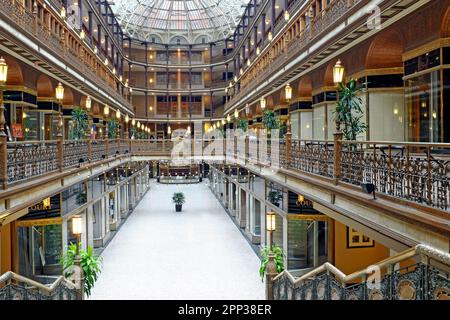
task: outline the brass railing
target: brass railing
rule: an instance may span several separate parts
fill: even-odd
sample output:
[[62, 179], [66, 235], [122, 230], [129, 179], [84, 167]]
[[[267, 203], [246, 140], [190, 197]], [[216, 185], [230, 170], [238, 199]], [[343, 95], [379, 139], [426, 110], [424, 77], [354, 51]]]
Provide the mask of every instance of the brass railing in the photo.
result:
[[268, 281], [267, 285], [272, 286], [273, 295], [267, 298], [278, 300], [448, 300], [450, 296], [450, 254], [425, 245], [417, 245], [417, 246], [354, 273], [347, 275], [331, 264], [327, 263], [297, 278], [288, 271], [284, 271]]

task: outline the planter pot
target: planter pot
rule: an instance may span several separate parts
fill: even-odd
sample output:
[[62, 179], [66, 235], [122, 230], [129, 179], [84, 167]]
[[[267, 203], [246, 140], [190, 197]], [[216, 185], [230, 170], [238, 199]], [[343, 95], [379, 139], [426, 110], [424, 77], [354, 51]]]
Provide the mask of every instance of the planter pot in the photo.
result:
[[178, 205], [176, 204], [175, 206], [176, 212], [181, 212], [182, 210], [182, 205]]

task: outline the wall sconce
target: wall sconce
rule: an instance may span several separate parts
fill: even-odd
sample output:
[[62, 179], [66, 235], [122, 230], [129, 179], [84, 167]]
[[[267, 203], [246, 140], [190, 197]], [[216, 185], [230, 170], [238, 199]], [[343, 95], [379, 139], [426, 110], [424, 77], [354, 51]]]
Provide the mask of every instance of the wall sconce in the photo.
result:
[[136, 120], [134, 119], [132, 119], [132, 126], [135, 126], [136, 122]]
[[286, 10], [284, 14], [284, 18], [286, 22], [287, 21], [290, 19], [290, 15], [288, 11]]
[[6, 63], [5, 59], [2, 57], [0, 57], [0, 84], [5, 84], [7, 80], [8, 66]]
[[268, 40], [271, 41], [272, 41], [273, 37], [272, 33], [270, 30], [268, 33]]
[[288, 83], [285, 88], [285, 97], [287, 101], [291, 100], [292, 98], [292, 88], [289, 83]]
[[121, 110], [117, 109], [116, 114], [116, 118], [119, 119], [120, 119], [121, 115], [120, 111]]
[[245, 110], [246, 114], [248, 115], [250, 112], [250, 107], [248, 103], [246, 103]]
[[85, 39], [85, 31], [82, 29], [80, 32], [80, 39], [83, 40]]
[[86, 109], [89, 110], [91, 109], [91, 105], [92, 101], [90, 96], [87, 96], [86, 101]]
[[343, 82], [343, 80], [345, 69], [341, 62], [341, 60], [338, 60], [333, 68], [333, 79], [335, 84], [338, 85], [338, 84]]
[[104, 115], [107, 116], [109, 115], [109, 106], [107, 105], [105, 105], [104, 110]]
[[129, 121], [129, 116], [127, 113], [125, 117], [125, 122], [128, 123]]
[[65, 7], [62, 7], [60, 11], [60, 15], [62, 19], [65, 19], [66, 17], [66, 11]]
[[234, 113], [234, 117], [237, 118], [239, 117], [239, 113], [237, 109], [235, 109]]
[[229, 123], [231, 120], [231, 118], [229, 114], [227, 116], [227, 122]]
[[59, 81], [58, 85], [55, 90], [56, 98], [57, 100], [62, 101], [64, 96], [64, 88], [60, 82]]
[[260, 102], [260, 106], [263, 111], [266, 107], [266, 100], [263, 96], [263, 98], [261, 98]]

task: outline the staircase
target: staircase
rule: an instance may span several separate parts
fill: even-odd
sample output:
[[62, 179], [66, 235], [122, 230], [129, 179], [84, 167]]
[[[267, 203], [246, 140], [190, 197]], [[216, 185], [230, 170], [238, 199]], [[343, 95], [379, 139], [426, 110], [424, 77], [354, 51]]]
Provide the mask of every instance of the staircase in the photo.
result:
[[417, 246], [382, 261], [365, 269], [346, 275], [330, 263], [326, 263], [296, 279], [288, 270], [283, 272], [272, 278], [273, 296], [267, 298], [278, 300], [450, 300], [450, 283], [449, 279], [450, 269], [450, 254], [435, 249], [425, 245], [417, 245]]
[[66, 279], [62, 276], [59, 276], [52, 284], [48, 285], [43, 284], [10, 271], [0, 276], [0, 301], [3, 300], [75, 300], [80, 299], [80, 293], [74, 284]]

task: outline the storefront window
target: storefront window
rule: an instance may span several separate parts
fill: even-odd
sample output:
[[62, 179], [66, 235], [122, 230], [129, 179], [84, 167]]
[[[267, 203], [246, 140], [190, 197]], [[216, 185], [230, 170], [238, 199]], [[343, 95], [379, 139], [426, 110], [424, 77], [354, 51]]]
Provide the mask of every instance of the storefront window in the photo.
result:
[[436, 71], [414, 77], [405, 81], [405, 85], [407, 108], [408, 112], [407, 119], [408, 137], [410, 141], [419, 142], [443, 142], [443, 136], [441, 104], [441, 98], [440, 71]]
[[87, 194], [86, 187], [84, 183], [79, 183], [70, 187], [62, 192], [62, 213], [63, 215], [67, 214], [76, 209], [87, 202]]
[[62, 231], [61, 224], [51, 224], [53, 225], [36, 226], [27, 226], [18, 228], [19, 268], [19, 274], [29, 277], [35, 277], [41, 275], [56, 275], [61, 273], [61, 269], [59, 263], [62, 250]]

